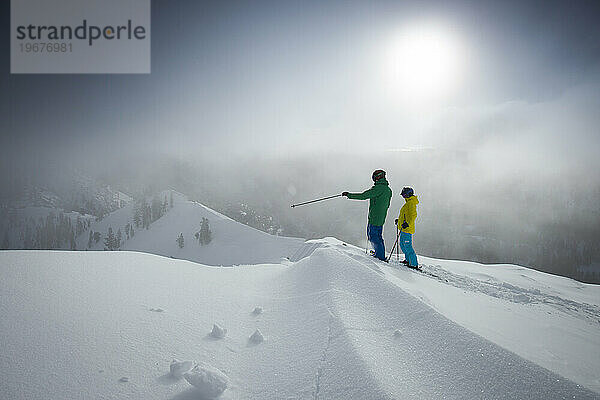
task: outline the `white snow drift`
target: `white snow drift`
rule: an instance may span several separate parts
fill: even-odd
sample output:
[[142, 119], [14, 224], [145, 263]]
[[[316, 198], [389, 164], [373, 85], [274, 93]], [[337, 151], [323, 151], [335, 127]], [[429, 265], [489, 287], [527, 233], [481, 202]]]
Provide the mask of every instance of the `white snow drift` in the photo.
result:
[[[0, 251], [0, 334], [4, 341], [0, 353], [0, 391], [6, 399], [120, 398], [180, 400], [202, 398], [241, 399], [324, 399], [555, 398], [598, 398], [599, 342], [598, 288], [512, 266], [490, 267], [467, 263], [422, 259], [435, 277], [375, 262], [361, 251], [330, 238], [322, 241], [296, 263], [218, 268], [141, 253], [123, 252]], [[216, 341], [207, 334], [216, 321], [227, 327], [227, 334]], [[269, 338], [257, 346], [248, 339], [257, 330]], [[560, 336], [562, 347], [582, 350], [563, 355], [552, 339]], [[269, 312], [252, 313], [258, 303]], [[506, 320], [510, 314], [516, 320], [511, 326]], [[514, 293], [528, 295], [529, 302]]]
[[224, 373], [213, 367], [196, 365], [190, 372], [184, 374], [184, 378], [193, 386], [197, 389], [198, 397], [206, 399], [213, 399], [219, 397], [226, 389], [228, 385], [229, 379]]

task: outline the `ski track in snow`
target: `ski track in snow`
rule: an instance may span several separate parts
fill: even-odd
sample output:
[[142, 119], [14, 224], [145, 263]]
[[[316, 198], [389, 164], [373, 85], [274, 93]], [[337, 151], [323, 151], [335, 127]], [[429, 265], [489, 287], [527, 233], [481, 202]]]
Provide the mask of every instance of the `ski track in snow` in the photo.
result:
[[323, 372], [323, 365], [325, 364], [330, 346], [331, 346], [332, 336], [333, 315], [328, 308], [329, 315], [330, 313], [329, 318], [327, 330], [327, 341], [324, 349], [323, 354], [318, 364], [317, 371], [315, 375], [315, 388], [313, 396], [313, 400], [318, 400], [320, 392], [321, 379]]
[[[460, 289], [484, 294], [493, 297], [515, 303], [526, 304], [545, 304], [550, 305], [561, 311], [573, 316], [584, 320], [591, 319], [600, 323], [600, 307], [585, 303], [579, 302], [542, 292], [535, 288], [531, 289], [519, 287], [505, 282], [500, 282], [488, 277], [485, 281], [453, 273], [444, 268], [439, 265], [427, 265], [423, 264], [421, 267], [426, 276], [439, 281], [445, 284], [451, 285]], [[402, 268], [415, 273], [420, 273], [417, 271], [413, 271], [397, 263], [391, 265], [396, 268]]]

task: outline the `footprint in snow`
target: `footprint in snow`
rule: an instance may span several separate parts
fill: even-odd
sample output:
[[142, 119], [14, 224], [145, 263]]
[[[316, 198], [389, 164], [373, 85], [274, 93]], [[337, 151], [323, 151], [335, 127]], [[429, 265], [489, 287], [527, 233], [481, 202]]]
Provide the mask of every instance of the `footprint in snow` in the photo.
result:
[[177, 359], [173, 359], [170, 365], [170, 374], [172, 378], [178, 379], [182, 378], [185, 374], [193, 369], [196, 364], [192, 361], [187, 360], [181, 361]]
[[259, 329], [255, 329], [257, 330], [249, 337], [248, 341], [250, 345], [257, 345], [263, 342], [264, 341], [264, 337], [260, 330]]
[[150, 308], [149, 311], [153, 312], [157, 312], [159, 313], [164, 311], [163, 309], [159, 308]]
[[217, 324], [214, 324], [212, 330], [209, 335], [211, 337], [215, 339], [221, 339], [225, 337], [227, 332], [227, 329], [222, 327]]
[[258, 307], [255, 307], [252, 313], [254, 315], [259, 315], [263, 313], [263, 308], [260, 306], [256, 306]]

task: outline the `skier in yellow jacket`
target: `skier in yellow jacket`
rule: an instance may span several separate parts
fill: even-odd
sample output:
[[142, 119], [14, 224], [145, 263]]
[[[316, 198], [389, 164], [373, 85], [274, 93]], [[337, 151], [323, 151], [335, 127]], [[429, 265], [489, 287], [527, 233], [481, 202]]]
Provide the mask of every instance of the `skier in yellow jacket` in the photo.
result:
[[400, 247], [406, 257], [403, 263], [412, 268], [417, 268], [418, 264], [417, 257], [412, 245], [412, 236], [415, 232], [415, 221], [417, 217], [417, 205], [419, 202], [412, 188], [408, 187], [404, 187], [401, 193], [402, 197], [405, 199], [405, 203], [401, 209], [398, 219], [395, 221], [398, 227], [401, 231], [399, 241]]

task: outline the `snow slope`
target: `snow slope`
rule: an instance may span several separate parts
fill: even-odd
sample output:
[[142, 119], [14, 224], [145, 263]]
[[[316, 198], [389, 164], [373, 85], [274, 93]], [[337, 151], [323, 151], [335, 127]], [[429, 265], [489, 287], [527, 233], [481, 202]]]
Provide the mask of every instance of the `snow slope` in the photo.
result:
[[593, 390], [600, 393], [600, 286], [581, 283], [568, 278], [553, 275], [514, 265], [484, 265], [470, 262], [442, 260], [420, 257], [424, 272], [437, 276], [415, 273], [403, 268], [384, 267], [386, 277], [399, 287], [433, 307], [437, 311], [466, 328], [521, 356]]
[[[303, 244], [302, 239], [271, 235], [248, 226], [239, 223], [199, 203], [188, 200], [184, 195], [173, 192], [174, 207], [168, 209], [167, 213], [150, 225], [149, 229], [136, 228], [133, 238], [125, 241], [121, 249], [145, 252], [198, 262], [203, 264], [228, 266], [238, 264], [252, 264], [280, 262], [281, 258], [290, 256]], [[110, 214], [101, 221], [93, 223], [90, 229], [105, 234], [111, 226], [115, 234], [120, 227], [125, 236], [125, 226], [129, 223], [133, 224], [133, 203]], [[209, 220], [213, 241], [207, 245], [201, 246], [193, 235], [200, 230], [200, 223], [203, 217]], [[89, 232], [78, 238], [78, 249], [86, 249]], [[181, 232], [184, 236], [185, 246], [180, 249], [175, 241]], [[92, 246], [91, 250], [102, 250], [104, 246], [102, 241]], [[157, 196], [162, 199], [167, 192]]]
[[[468, 279], [493, 280], [475, 275], [480, 271], [472, 264], [453, 269], [434, 259], [432, 269], [441, 279], [375, 262], [359, 250], [333, 239], [307, 242], [288, 263], [220, 268], [134, 252], [76, 252], [0, 251], [0, 334], [4, 340], [0, 355], [0, 392], [9, 399], [118, 398], [153, 399], [199, 399], [203, 393], [217, 393], [226, 385], [222, 399], [401, 399], [600, 398], [598, 392], [591, 391], [498, 345], [436, 312], [432, 291], [439, 291], [441, 297], [455, 289], [470, 294], [472, 300], [462, 312], [469, 315], [484, 294], [465, 286]], [[170, 373], [172, 358], [196, 361], [200, 366], [180, 380]], [[562, 298], [576, 291], [567, 284], [558, 287], [539, 278], [538, 285], [554, 286], [541, 293]], [[597, 307], [597, 288], [586, 284], [575, 301], [590, 300]], [[595, 366], [597, 347], [591, 346], [580, 361]], [[223, 339], [209, 335], [215, 324], [227, 330]], [[506, 282], [518, 278], [506, 267]], [[259, 329], [265, 341], [250, 340]], [[593, 330], [580, 333], [598, 336], [597, 320]], [[521, 303], [511, 303], [511, 307], [526, 307]], [[172, 368], [181, 373], [183, 363]], [[511, 302], [499, 295], [497, 301]], [[575, 340], [565, 335], [564, 343]], [[532, 318], [541, 317], [534, 309]], [[501, 277], [486, 271], [493, 279]]]

